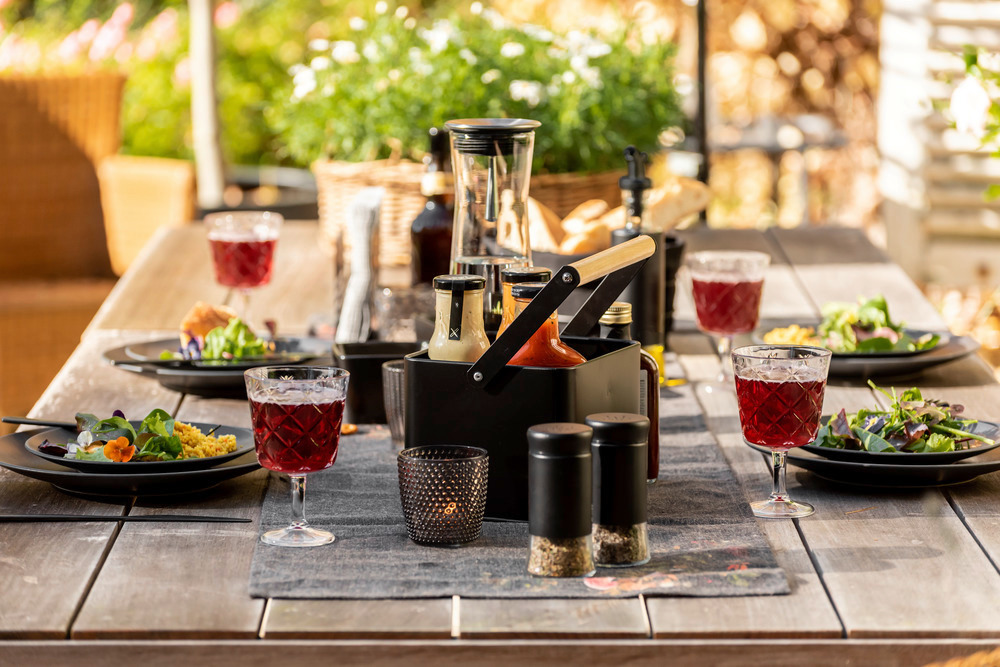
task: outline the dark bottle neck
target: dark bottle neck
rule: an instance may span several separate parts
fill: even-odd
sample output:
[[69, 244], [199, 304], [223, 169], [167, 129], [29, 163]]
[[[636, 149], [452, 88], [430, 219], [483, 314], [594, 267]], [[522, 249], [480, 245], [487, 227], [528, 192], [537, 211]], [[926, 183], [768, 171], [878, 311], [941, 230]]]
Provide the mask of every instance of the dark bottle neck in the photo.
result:
[[631, 331], [631, 323], [605, 324], [601, 324], [601, 337], [616, 340], [632, 340]]

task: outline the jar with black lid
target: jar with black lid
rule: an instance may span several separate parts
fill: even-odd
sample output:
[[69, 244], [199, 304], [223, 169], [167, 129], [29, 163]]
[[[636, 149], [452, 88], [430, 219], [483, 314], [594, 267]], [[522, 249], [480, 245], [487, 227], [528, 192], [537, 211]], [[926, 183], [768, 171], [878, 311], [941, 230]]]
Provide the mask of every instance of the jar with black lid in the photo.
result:
[[545, 267], [525, 266], [504, 267], [501, 271], [502, 301], [503, 316], [499, 326], [498, 335], [502, 333], [514, 319], [517, 313], [516, 305], [511, 290], [513, 285], [523, 283], [547, 283], [551, 278], [551, 270]]
[[589, 415], [584, 422], [593, 429], [591, 450], [593, 457], [593, 547], [595, 564], [606, 567], [622, 567], [640, 565], [650, 560], [647, 527], [647, 496], [646, 489], [648, 418], [641, 415], [629, 413], [609, 412]]
[[554, 577], [582, 577], [592, 575], [595, 571], [592, 552], [591, 523], [592, 482], [591, 475], [591, 443], [592, 429], [581, 424], [565, 423], [551, 423], [532, 426], [527, 432], [529, 447], [529, 528], [530, 538], [528, 570], [532, 575]]

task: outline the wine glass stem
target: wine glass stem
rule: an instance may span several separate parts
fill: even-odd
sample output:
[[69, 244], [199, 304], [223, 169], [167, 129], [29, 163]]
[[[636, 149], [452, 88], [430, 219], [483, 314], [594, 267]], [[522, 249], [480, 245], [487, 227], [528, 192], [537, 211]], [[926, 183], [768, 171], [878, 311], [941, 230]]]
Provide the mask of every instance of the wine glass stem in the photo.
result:
[[303, 475], [291, 475], [291, 489], [292, 511], [293, 517], [292, 526], [299, 528], [304, 527], [308, 525], [305, 515], [305, 499], [306, 477]]
[[733, 340], [733, 336], [729, 335], [723, 335], [718, 338], [717, 347], [717, 352], [719, 357], [721, 368], [719, 379], [720, 382], [726, 382], [730, 383], [734, 382], [734, 375], [731, 354]]
[[250, 320], [250, 313], [249, 309], [250, 305], [250, 290], [246, 288], [236, 288], [237, 298], [236, 310], [239, 318], [245, 323], [249, 324]]
[[772, 450], [771, 454], [772, 458], [772, 492], [770, 497], [772, 501], [785, 502], [789, 499], [786, 489], [785, 471], [786, 469], [786, 450]]

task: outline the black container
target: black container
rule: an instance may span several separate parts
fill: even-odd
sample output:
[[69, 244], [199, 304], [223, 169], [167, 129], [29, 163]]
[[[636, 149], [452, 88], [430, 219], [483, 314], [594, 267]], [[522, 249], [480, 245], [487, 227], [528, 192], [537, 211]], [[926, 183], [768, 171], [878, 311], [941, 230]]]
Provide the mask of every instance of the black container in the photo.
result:
[[662, 232], [644, 232], [627, 229], [612, 230], [612, 246], [616, 246], [644, 233], [653, 238], [656, 248], [653, 255], [634, 279], [622, 292], [619, 300], [631, 303], [633, 307], [633, 320], [632, 331], [634, 338], [644, 346], [663, 346], [665, 338], [665, 298], [663, 240], [664, 236]]
[[591, 427], [570, 423], [553, 423], [533, 426], [526, 431], [529, 447], [529, 534], [550, 538], [567, 538], [582, 537], [591, 533], [592, 479]]
[[[590, 413], [611, 411], [638, 412], [639, 402], [636, 370], [639, 366], [639, 346], [636, 342], [584, 337], [653, 251], [653, 243], [647, 236], [563, 267], [475, 364], [429, 360], [425, 351], [406, 356], [407, 409], [406, 414], [406, 447], [454, 443], [485, 448], [489, 453], [491, 470], [486, 512], [487, 517], [520, 520], [528, 520], [528, 455], [527, 428], [537, 424], [556, 422], [581, 422]], [[562, 340], [586, 358], [587, 362], [571, 368], [538, 368], [505, 365], [575, 287], [604, 277], [603, 281], [562, 332]]]
[[345, 422], [357, 424], [385, 424], [387, 419], [384, 406], [382, 372], [381, 367], [384, 362], [402, 358], [406, 355], [421, 349], [422, 344], [415, 342], [387, 342], [374, 341], [357, 343], [333, 343], [333, 355], [337, 365], [351, 373], [351, 381], [348, 386], [344, 418]]
[[664, 345], [669, 346], [669, 334], [672, 329], [675, 296], [676, 292], [676, 275], [682, 263], [685, 243], [680, 237], [670, 234], [664, 234], [662, 241], [662, 251], [664, 274]]
[[593, 431], [592, 445], [593, 463], [593, 523], [604, 525], [632, 525], [647, 522], [647, 441], [650, 422], [648, 418], [639, 414], [619, 412], [606, 412], [588, 415], [584, 421]]

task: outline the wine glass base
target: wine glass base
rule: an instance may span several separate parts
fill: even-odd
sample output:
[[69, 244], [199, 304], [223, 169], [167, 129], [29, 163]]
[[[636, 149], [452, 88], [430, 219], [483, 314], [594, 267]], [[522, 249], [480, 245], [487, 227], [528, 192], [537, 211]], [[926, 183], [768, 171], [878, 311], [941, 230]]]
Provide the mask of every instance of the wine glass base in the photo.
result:
[[754, 515], [761, 518], [770, 518], [775, 519], [808, 517], [813, 514], [815, 510], [813, 506], [807, 503], [788, 500], [778, 500], [773, 498], [763, 501], [758, 501], [750, 503], [750, 505]]
[[261, 541], [270, 545], [282, 547], [312, 547], [325, 545], [335, 541], [335, 536], [330, 532], [306, 526], [290, 526], [285, 528], [269, 531], [261, 535]]

